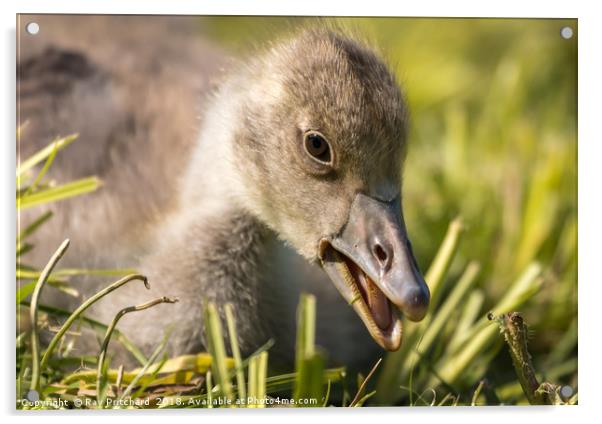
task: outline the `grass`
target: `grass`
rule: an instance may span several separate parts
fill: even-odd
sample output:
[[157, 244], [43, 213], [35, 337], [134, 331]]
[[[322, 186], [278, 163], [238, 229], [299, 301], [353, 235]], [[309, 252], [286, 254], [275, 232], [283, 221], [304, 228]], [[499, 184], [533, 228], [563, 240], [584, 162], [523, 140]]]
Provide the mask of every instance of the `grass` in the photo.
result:
[[[47, 328], [51, 319], [68, 320], [72, 312], [44, 305], [31, 297], [40, 283], [76, 296], [69, 281], [87, 272], [106, 277], [107, 285], [134, 270], [98, 270], [60, 269], [60, 262], [49, 274], [26, 265], [27, 253], [35, 248], [28, 239], [38, 228], [52, 221], [52, 213], [45, 213], [17, 236], [18, 311], [34, 318], [35, 326], [19, 325], [17, 337], [17, 381], [18, 399], [37, 386], [43, 399], [64, 399], [67, 407], [98, 408], [99, 393], [103, 407], [114, 408], [119, 399], [130, 402], [124, 407], [150, 408], [291, 406], [307, 396], [316, 400], [312, 406], [525, 404], [532, 403], [576, 403], [578, 385], [577, 358], [576, 40], [563, 40], [558, 34], [563, 25], [577, 26], [572, 20], [521, 20], [345, 19], [342, 24], [351, 24], [379, 43], [389, 56], [406, 90], [411, 112], [411, 144], [404, 180], [404, 213], [414, 247], [432, 293], [432, 306], [422, 323], [405, 322], [402, 348], [387, 355], [363, 376], [348, 375], [344, 368], [327, 368], [326, 353], [314, 343], [315, 307], [311, 296], [304, 296], [299, 304], [296, 367], [289, 374], [269, 375], [270, 345], [243, 359], [237, 345], [236, 323], [229, 305], [207, 305], [205, 310], [210, 352], [174, 358], [164, 357], [162, 342], [148, 359], [116, 328], [108, 334], [109, 326], [79, 314], [49, 350], [34, 344], [35, 328]], [[73, 136], [58, 140], [20, 164], [17, 174], [17, 206], [23, 209], [100, 189], [102, 183], [93, 177], [57, 185], [49, 180], [53, 158], [77, 138]], [[291, 21], [266, 18], [214, 18], [202, 19], [202, 30], [228, 48], [244, 46], [243, 40], [278, 35]], [[103, 356], [79, 357], [69, 348], [81, 325], [94, 329], [101, 339], [111, 334]], [[123, 344], [139, 360], [140, 368], [125, 371], [109, 365], [112, 343]], [[284, 404], [236, 403], [236, 399], [263, 399], [264, 393], [268, 399], [294, 399]], [[559, 396], [564, 385], [574, 389], [570, 397]], [[508, 319], [519, 311], [522, 325]], [[35, 365], [46, 354], [44, 367]], [[222, 307], [226, 321], [217, 319]], [[32, 408], [26, 403], [17, 403], [18, 408]]]

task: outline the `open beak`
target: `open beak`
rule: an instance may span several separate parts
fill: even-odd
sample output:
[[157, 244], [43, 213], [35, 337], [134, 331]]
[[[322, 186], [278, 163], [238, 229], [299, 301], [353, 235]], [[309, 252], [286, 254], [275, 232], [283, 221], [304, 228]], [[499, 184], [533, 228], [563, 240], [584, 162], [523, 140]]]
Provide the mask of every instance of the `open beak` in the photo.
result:
[[420, 321], [426, 314], [430, 299], [430, 292], [418, 268], [407, 234], [401, 211], [401, 201], [399, 197], [389, 202], [380, 201], [360, 193], [354, 198], [347, 223], [338, 235], [320, 240], [319, 254], [322, 266], [344, 298], [352, 305], [377, 343], [386, 350], [395, 351], [400, 347], [402, 335], [402, 323], [399, 310], [412, 321]]

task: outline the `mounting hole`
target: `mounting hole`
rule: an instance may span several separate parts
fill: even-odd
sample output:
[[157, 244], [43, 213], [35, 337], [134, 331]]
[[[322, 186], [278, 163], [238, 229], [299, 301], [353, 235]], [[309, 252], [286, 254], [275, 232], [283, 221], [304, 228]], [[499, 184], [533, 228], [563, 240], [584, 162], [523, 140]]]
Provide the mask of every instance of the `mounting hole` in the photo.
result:
[[560, 394], [563, 399], [563, 400], [567, 400], [573, 395], [574, 391], [572, 387], [567, 385], [563, 386], [562, 386], [560, 390]]
[[31, 22], [26, 25], [26, 29], [27, 33], [31, 35], [37, 35], [40, 29], [39, 24], [35, 22]]
[[566, 26], [561, 29], [560, 34], [562, 38], [567, 39], [567, 40], [572, 38], [573, 36], [573, 30], [571, 27], [567, 26]]
[[35, 390], [29, 390], [26, 395], [26, 399], [30, 402], [35, 402], [39, 401], [40, 397], [38, 392]]

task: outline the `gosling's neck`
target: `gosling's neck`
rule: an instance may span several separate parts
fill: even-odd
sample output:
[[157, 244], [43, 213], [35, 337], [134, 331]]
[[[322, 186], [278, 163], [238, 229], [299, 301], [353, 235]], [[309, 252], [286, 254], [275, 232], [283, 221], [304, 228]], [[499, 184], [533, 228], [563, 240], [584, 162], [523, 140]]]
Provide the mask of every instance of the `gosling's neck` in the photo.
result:
[[[225, 86], [205, 111], [198, 141], [191, 155], [188, 168], [183, 174], [178, 206], [172, 215], [167, 217], [161, 235], [163, 247], [157, 261], [162, 269], [155, 271], [155, 281], [165, 278], [170, 293], [188, 304], [180, 310], [200, 310], [204, 299], [222, 306], [226, 303], [233, 303], [235, 311], [241, 348], [249, 354], [270, 338], [270, 332], [258, 318], [262, 316], [260, 296], [268, 289], [263, 285], [265, 270], [270, 267], [266, 262], [277, 236], [263, 224], [245, 205], [244, 179], [239, 168], [233, 159], [236, 136], [235, 123], [240, 122], [238, 91]], [[197, 337], [184, 334], [176, 336], [181, 344], [202, 340], [205, 348], [204, 335], [200, 331]], [[175, 258], [167, 261], [166, 256]], [[182, 246], [188, 247], [182, 252]]]

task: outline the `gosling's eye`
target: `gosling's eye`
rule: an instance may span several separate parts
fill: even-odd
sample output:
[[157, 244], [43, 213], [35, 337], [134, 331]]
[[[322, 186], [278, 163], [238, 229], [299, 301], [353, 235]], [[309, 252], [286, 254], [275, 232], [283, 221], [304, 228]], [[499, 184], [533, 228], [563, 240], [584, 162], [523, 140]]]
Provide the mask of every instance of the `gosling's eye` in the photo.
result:
[[332, 160], [331, 149], [329, 144], [324, 137], [320, 134], [316, 132], [309, 132], [305, 134], [304, 143], [305, 151], [315, 160], [321, 163], [330, 164]]

